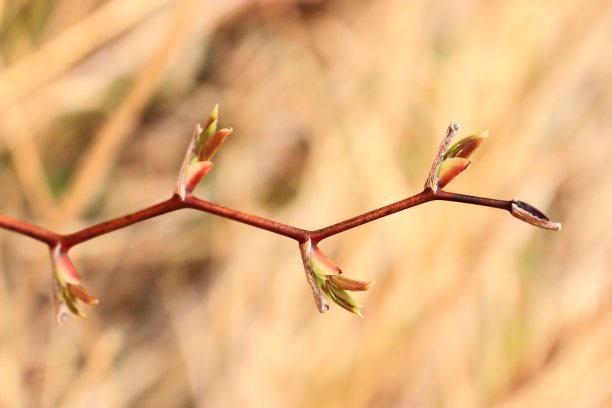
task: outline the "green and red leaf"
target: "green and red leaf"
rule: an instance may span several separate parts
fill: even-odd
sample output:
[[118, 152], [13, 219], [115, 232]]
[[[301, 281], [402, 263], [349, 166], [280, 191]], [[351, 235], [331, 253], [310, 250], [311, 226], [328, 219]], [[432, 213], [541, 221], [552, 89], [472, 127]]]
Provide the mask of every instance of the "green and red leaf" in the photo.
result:
[[442, 188], [445, 186], [469, 166], [470, 162], [468, 159], [460, 157], [454, 157], [443, 160], [439, 168], [438, 175], [438, 187]]
[[488, 137], [489, 133], [488, 131], [484, 131], [483, 133], [471, 135], [464, 138], [451, 145], [444, 156], [444, 159], [452, 158], [456, 157], [465, 158], [469, 158], [473, 153]]

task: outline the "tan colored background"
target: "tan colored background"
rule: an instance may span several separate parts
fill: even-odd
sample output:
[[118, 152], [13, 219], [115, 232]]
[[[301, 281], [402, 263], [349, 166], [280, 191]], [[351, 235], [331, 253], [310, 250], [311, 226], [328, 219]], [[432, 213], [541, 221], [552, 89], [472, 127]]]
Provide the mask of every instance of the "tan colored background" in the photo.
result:
[[518, 197], [542, 209], [565, 227], [559, 234], [535, 229], [499, 211], [450, 203], [430, 203], [326, 240], [321, 246], [350, 276], [378, 282], [370, 292], [356, 295], [365, 305], [363, 321], [335, 307], [325, 316], [317, 312], [303, 275], [297, 244], [285, 238], [196, 212], [183, 211], [131, 227], [75, 248], [73, 255], [89, 289], [102, 300], [86, 320], [74, 319], [64, 328], [55, 326], [49, 292], [50, 264], [45, 246], [10, 232], [0, 231], [0, 406], [5, 407], [597, 407], [612, 406], [612, 201], [612, 140], [609, 129], [612, 100], [612, 8], [607, 0], [581, 1], [318, 1], [0, 0], [0, 213], [67, 232], [144, 207], [169, 196], [192, 128], [219, 101], [222, 126], [234, 126], [235, 132], [215, 158], [216, 166], [198, 193], [203, 198], [312, 230], [419, 192], [447, 123], [461, 122], [464, 135], [490, 128], [491, 136], [468, 171], [451, 184], [450, 190], [507, 199]]

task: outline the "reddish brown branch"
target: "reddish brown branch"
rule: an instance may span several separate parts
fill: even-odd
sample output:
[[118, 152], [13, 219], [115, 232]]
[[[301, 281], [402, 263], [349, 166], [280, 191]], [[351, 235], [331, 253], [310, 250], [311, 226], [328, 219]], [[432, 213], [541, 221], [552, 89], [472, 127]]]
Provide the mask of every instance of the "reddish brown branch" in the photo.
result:
[[61, 237], [61, 246], [67, 250], [73, 246], [87, 241], [94, 238], [142, 221], [184, 208], [185, 206], [178, 196], [175, 195], [167, 200], [138, 211], [100, 223], [84, 229]]
[[403, 210], [425, 203], [434, 199], [435, 196], [432, 190], [425, 190], [425, 191], [405, 199], [377, 209], [365, 213], [324, 228], [314, 231], [310, 235], [313, 245], [326, 238], [367, 223]]
[[448, 192], [443, 190], [439, 190], [435, 195], [436, 200], [450, 201], [463, 203], [507, 210], [511, 211], [512, 200], [503, 200], [487, 198], [461, 194]]
[[310, 231], [199, 199], [192, 195], [192, 191], [212, 167], [210, 160], [219, 146], [231, 133], [231, 129], [216, 130], [218, 113], [215, 107], [205, 128], [197, 126], [186, 154], [177, 183], [175, 193], [171, 198], [141, 210], [103, 222], [69, 234], [62, 235], [32, 224], [0, 215], [0, 227], [31, 237], [48, 245], [51, 249], [54, 272], [54, 297], [59, 303], [58, 320], [62, 321], [68, 311], [83, 316], [79, 301], [89, 304], [98, 302], [81, 285], [81, 280], [68, 255], [68, 251], [71, 247], [136, 223], [171, 212], [187, 208], [193, 209], [229, 219], [293, 239], [299, 242], [306, 274], [320, 311], [325, 312], [329, 307], [325, 295], [342, 307], [361, 316], [360, 306], [346, 291], [365, 290], [372, 284], [334, 276], [340, 273], [340, 269], [324, 255], [316, 245], [322, 240], [359, 226], [418, 205], [437, 200], [458, 202], [507, 210], [516, 218], [541, 228], [559, 230], [561, 225], [551, 221], [541, 212], [532, 206], [518, 200], [507, 201], [448, 192], [441, 189], [469, 165], [467, 158], [486, 138], [486, 134], [472, 135], [450, 146], [450, 142], [460, 127], [454, 123], [449, 126], [432, 166], [423, 191], [415, 195], [317, 230]]
[[443, 190], [439, 190], [434, 193], [431, 189], [426, 189], [420, 193], [405, 199], [360, 215], [327, 227], [314, 231], [309, 234], [314, 245], [326, 238], [386, 216], [413, 207], [432, 201], [440, 200], [471, 204], [506, 210], [511, 211], [512, 204], [513, 200], [501, 200], [448, 192]]
[[296, 240], [301, 243], [310, 239], [314, 245], [326, 238], [421, 204], [437, 200], [450, 201], [501, 209], [511, 211], [512, 201], [502, 200], [466, 195], [438, 190], [435, 194], [432, 190], [426, 189], [418, 194], [317, 230], [310, 231], [213, 203], [201, 199], [189, 194], [184, 201], [176, 194], [169, 199], [138, 211], [103, 222], [69, 234], [61, 235], [35, 225], [0, 215], [0, 227], [23, 234], [52, 246], [59, 244], [66, 250], [74, 246], [133, 224], [171, 212], [187, 208], [195, 209], [242, 223]]
[[59, 238], [59, 235], [46, 229], [30, 223], [18, 220], [16, 220], [6, 216], [0, 215], [0, 228], [7, 229], [32, 238], [47, 244], [47, 245], [51, 246], [58, 242]]
[[195, 209], [233, 220], [265, 230], [303, 242], [308, 239], [308, 231], [265, 218], [235, 210], [202, 200], [194, 196], [186, 196], [185, 203], [186, 207]]

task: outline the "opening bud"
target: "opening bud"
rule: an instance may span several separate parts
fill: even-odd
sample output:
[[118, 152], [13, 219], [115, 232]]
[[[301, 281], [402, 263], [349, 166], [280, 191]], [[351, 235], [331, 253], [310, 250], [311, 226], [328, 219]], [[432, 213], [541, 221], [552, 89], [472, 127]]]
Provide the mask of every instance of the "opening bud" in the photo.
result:
[[342, 272], [338, 266], [334, 263], [315, 245], [314, 246], [310, 240], [300, 245], [302, 256], [307, 277], [313, 291], [318, 307], [321, 312], [327, 311], [329, 307], [325, 299], [326, 296], [341, 307], [363, 318], [361, 310], [361, 305], [356, 302], [347, 291], [364, 291], [369, 289], [373, 284], [373, 282], [364, 282], [347, 278], [341, 275]]
[[218, 116], [218, 105], [216, 105], [209, 117], [205, 128], [198, 124], [194, 131], [189, 145], [185, 154], [176, 186], [175, 193], [185, 200], [186, 196], [192, 192], [201, 180], [208, 172], [213, 167], [210, 161], [225, 139], [232, 133], [233, 129], [223, 129], [217, 130]]
[[89, 305], [94, 305], [98, 303], [98, 299], [89, 293], [81, 284], [81, 278], [69, 257], [67, 253], [58, 245], [51, 252], [53, 271], [53, 281], [52, 290], [53, 298], [56, 309], [56, 319], [59, 324], [65, 323], [71, 313], [83, 317], [87, 316], [80, 307], [79, 301]]

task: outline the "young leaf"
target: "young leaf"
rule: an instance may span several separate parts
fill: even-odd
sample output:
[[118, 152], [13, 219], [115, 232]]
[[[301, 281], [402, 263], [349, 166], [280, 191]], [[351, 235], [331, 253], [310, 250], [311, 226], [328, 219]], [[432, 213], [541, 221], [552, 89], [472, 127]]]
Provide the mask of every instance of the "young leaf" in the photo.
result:
[[203, 143], [201, 151], [199, 158], [201, 160], [210, 160], [214, 155], [223, 142], [228, 136], [232, 134], [233, 130], [232, 128], [224, 128], [217, 131]]
[[345, 277], [341, 275], [332, 275], [328, 278], [334, 286], [343, 290], [354, 291], [365, 291], [369, 289], [374, 285], [374, 281], [366, 282], [351, 279]]
[[439, 168], [438, 175], [438, 187], [443, 188], [459, 174], [467, 168], [471, 162], [468, 159], [460, 157], [454, 157], [443, 160]]
[[446, 159], [456, 157], [469, 158], [474, 151], [488, 138], [489, 132], [485, 131], [481, 133], [468, 136], [458, 141], [450, 146], [444, 157]]
[[340, 268], [334, 263], [315, 245], [311, 247], [310, 254], [310, 262], [313, 272], [321, 277], [329, 275], [337, 275], [341, 273]]

